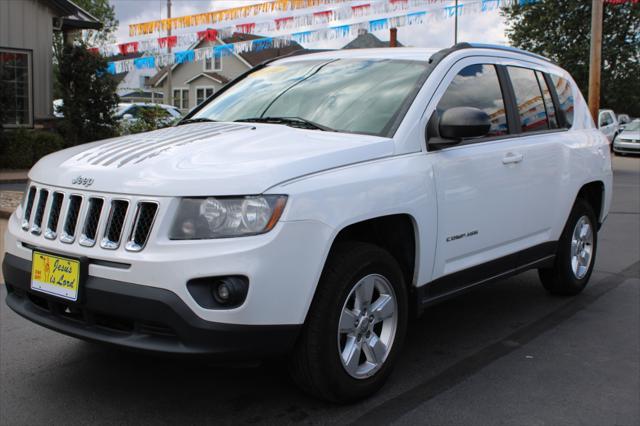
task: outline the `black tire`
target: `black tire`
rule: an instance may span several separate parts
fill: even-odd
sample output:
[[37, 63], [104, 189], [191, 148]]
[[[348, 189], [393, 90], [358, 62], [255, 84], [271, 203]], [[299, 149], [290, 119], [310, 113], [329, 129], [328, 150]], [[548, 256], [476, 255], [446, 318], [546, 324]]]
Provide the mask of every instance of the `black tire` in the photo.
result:
[[[551, 294], [567, 296], [575, 295], [581, 292], [587, 284], [592, 273], [596, 258], [597, 248], [597, 218], [590, 204], [583, 199], [578, 198], [575, 203], [566, 224], [558, 244], [554, 265], [552, 268], [540, 269], [538, 271], [539, 277], [545, 289]], [[572, 237], [579, 220], [584, 217], [587, 218], [591, 227], [593, 238], [591, 246], [591, 259], [585, 275], [581, 277], [576, 276], [572, 267]]]
[[[313, 395], [333, 402], [344, 403], [355, 401], [371, 395], [381, 388], [389, 376], [397, 358], [405, 336], [408, 318], [408, 296], [402, 272], [396, 260], [386, 251], [372, 244], [353, 242], [339, 244], [333, 248], [322, 274], [314, 299], [309, 311], [304, 329], [295, 346], [290, 364], [290, 372], [294, 381], [304, 390]], [[391, 285], [397, 301], [397, 326], [394, 338], [385, 360], [377, 371], [370, 377], [357, 379], [348, 374], [342, 363], [337, 335], [340, 315], [348, 297], [355, 285], [363, 278], [371, 274], [379, 274], [386, 278]]]

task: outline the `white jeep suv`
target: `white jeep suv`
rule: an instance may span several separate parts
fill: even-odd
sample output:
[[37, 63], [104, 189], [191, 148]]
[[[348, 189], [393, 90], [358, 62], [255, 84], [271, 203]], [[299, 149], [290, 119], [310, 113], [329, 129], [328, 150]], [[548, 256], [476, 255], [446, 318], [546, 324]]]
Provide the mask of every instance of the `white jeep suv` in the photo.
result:
[[536, 267], [544, 287], [553, 294], [576, 295], [586, 286], [595, 263], [597, 232], [606, 217], [611, 201], [612, 174], [608, 141], [596, 128], [578, 88], [568, 73], [542, 57], [513, 49], [464, 43], [442, 51], [416, 48], [334, 51], [286, 57], [256, 67], [214, 95], [174, 127], [75, 147], [45, 157], [32, 169], [25, 199], [9, 221], [3, 270], [8, 290], [7, 303], [14, 311], [35, 323], [81, 339], [158, 352], [218, 355], [233, 359], [288, 354], [294, 380], [313, 394], [335, 401], [351, 401], [371, 394], [381, 387], [397, 360], [410, 316], [419, 314], [424, 307], [484, 283]]

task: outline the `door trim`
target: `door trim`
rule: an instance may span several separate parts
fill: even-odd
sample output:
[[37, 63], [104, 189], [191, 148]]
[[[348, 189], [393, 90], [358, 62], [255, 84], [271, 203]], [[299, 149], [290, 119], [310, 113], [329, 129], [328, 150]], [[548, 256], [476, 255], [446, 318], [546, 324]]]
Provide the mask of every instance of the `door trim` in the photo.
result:
[[418, 312], [426, 307], [467, 291], [477, 286], [515, 275], [530, 269], [553, 267], [558, 241], [551, 241], [478, 265], [441, 277], [416, 289]]

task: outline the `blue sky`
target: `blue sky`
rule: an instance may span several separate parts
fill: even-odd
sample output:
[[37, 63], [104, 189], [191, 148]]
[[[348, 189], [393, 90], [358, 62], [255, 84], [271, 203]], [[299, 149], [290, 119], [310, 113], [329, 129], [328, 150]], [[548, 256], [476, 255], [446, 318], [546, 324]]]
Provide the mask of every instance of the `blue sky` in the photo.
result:
[[[480, 14], [471, 14], [459, 17], [459, 41], [473, 41], [487, 43], [507, 44], [507, 40], [504, 34], [504, 23], [497, 10]], [[114, 6], [120, 25], [117, 35], [119, 43], [129, 40], [128, 33], [128, 25], [132, 23], [161, 19], [166, 17], [166, 0], [109, 0]], [[440, 48], [449, 46], [453, 44], [453, 18], [416, 26], [398, 28], [398, 38], [401, 43], [411, 46]], [[256, 0], [173, 0], [173, 16], [187, 15], [260, 2]], [[304, 45], [309, 48], [339, 48], [351, 40], [346, 38], [328, 42], [315, 43]], [[388, 40], [388, 30], [373, 33], [382, 40]]]

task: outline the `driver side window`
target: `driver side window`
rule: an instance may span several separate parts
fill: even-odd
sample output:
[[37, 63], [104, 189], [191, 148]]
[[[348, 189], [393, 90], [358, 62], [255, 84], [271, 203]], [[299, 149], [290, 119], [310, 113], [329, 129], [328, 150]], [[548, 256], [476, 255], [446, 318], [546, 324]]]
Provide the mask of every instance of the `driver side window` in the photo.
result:
[[468, 66], [461, 70], [451, 83], [438, 104], [436, 109], [439, 116], [448, 109], [456, 107], [471, 107], [480, 109], [489, 115], [491, 123], [490, 130], [486, 137], [506, 135], [508, 131], [507, 118], [502, 94], [496, 69], [494, 65], [484, 64], [476, 64]]

